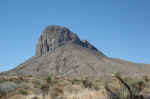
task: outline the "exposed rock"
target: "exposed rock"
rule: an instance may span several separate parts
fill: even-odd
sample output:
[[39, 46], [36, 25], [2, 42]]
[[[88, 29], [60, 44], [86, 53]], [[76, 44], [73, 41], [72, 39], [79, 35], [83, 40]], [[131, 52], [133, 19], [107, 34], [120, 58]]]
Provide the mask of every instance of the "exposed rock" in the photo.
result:
[[38, 43], [36, 47], [36, 56], [43, 56], [41, 55], [48, 53], [46, 52], [50, 52], [55, 51], [55, 49], [61, 46], [62, 46], [67, 43], [72, 43], [80, 45], [84, 47], [85, 47], [97, 50], [94, 46], [91, 45], [88, 41], [84, 40], [85, 41], [80, 41], [79, 37], [68, 29], [64, 27], [56, 26], [48, 26], [43, 32], [38, 41]]
[[98, 51], [96, 47], [95, 47], [86, 40], [82, 40], [82, 45], [83, 47], [92, 49]]

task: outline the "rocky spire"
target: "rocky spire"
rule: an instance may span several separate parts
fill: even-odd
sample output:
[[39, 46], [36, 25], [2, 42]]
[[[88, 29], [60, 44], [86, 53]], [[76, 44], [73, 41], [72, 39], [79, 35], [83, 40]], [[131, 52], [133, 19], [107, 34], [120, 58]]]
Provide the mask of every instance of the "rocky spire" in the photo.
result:
[[86, 41], [81, 41], [78, 36], [65, 27], [57, 26], [48, 26], [43, 32], [38, 41], [38, 43], [36, 47], [36, 56], [43, 56], [41, 55], [48, 53], [46, 52], [50, 52], [56, 49], [56, 48], [61, 46], [67, 43], [72, 43], [80, 45], [84, 47], [92, 48], [93, 49], [97, 49], [91, 45], [91, 44]]

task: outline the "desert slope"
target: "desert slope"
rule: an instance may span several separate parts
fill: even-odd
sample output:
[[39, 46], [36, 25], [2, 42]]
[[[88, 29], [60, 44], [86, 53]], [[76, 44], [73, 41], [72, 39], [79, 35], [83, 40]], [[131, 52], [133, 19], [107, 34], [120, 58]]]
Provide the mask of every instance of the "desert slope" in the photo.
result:
[[13, 69], [7, 72], [2, 73], [2, 74], [9, 75], [45, 75], [53, 74], [65, 76], [99, 76], [110, 75], [113, 73], [119, 72], [127, 76], [139, 76], [143, 75], [150, 74], [150, 65], [134, 63], [118, 59], [110, 58], [106, 56], [101, 52], [97, 50], [94, 46], [87, 41], [85, 40], [81, 41], [79, 37], [68, 29], [64, 27], [56, 26], [48, 26], [43, 32], [38, 41], [38, 43], [36, 47], [36, 52], [35, 56], [34, 56], [25, 62]]

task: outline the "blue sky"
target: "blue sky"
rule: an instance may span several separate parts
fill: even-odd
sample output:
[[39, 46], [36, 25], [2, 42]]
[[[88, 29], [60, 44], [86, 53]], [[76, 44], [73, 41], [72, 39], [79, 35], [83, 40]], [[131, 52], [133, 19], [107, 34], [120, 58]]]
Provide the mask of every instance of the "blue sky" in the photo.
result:
[[34, 55], [34, 51], [37, 40], [43, 29], [48, 25], [58, 25], [65, 26], [69, 28], [74, 32], [78, 34], [81, 39], [86, 39], [94, 45], [101, 51], [106, 55], [112, 57], [119, 58], [135, 62], [146, 63], [150, 63], [150, 53], [149, 55], [150, 47], [149, 45], [150, 39], [149, 40], [150, 34], [150, 0], [1, 0], [0, 3], [0, 72], [14, 67], [23, 62], [29, 58]]

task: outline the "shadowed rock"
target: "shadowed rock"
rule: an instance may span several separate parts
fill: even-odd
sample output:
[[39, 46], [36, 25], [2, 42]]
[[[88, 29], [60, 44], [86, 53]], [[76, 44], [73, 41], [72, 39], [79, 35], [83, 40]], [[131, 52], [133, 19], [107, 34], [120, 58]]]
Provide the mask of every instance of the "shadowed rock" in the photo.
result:
[[36, 47], [36, 56], [43, 56], [41, 55], [48, 53], [46, 52], [50, 52], [55, 51], [55, 49], [61, 46], [62, 46], [67, 43], [72, 43], [80, 45], [84, 47], [90, 48], [93, 49], [97, 50], [96, 49], [96, 48], [90, 44], [90, 43], [85, 40], [86, 41], [80, 41], [79, 37], [75, 34], [73, 33], [68, 29], [64, 27], [56, 26], [48, 26], [43, 32], [38, 41], [38, 43]]

